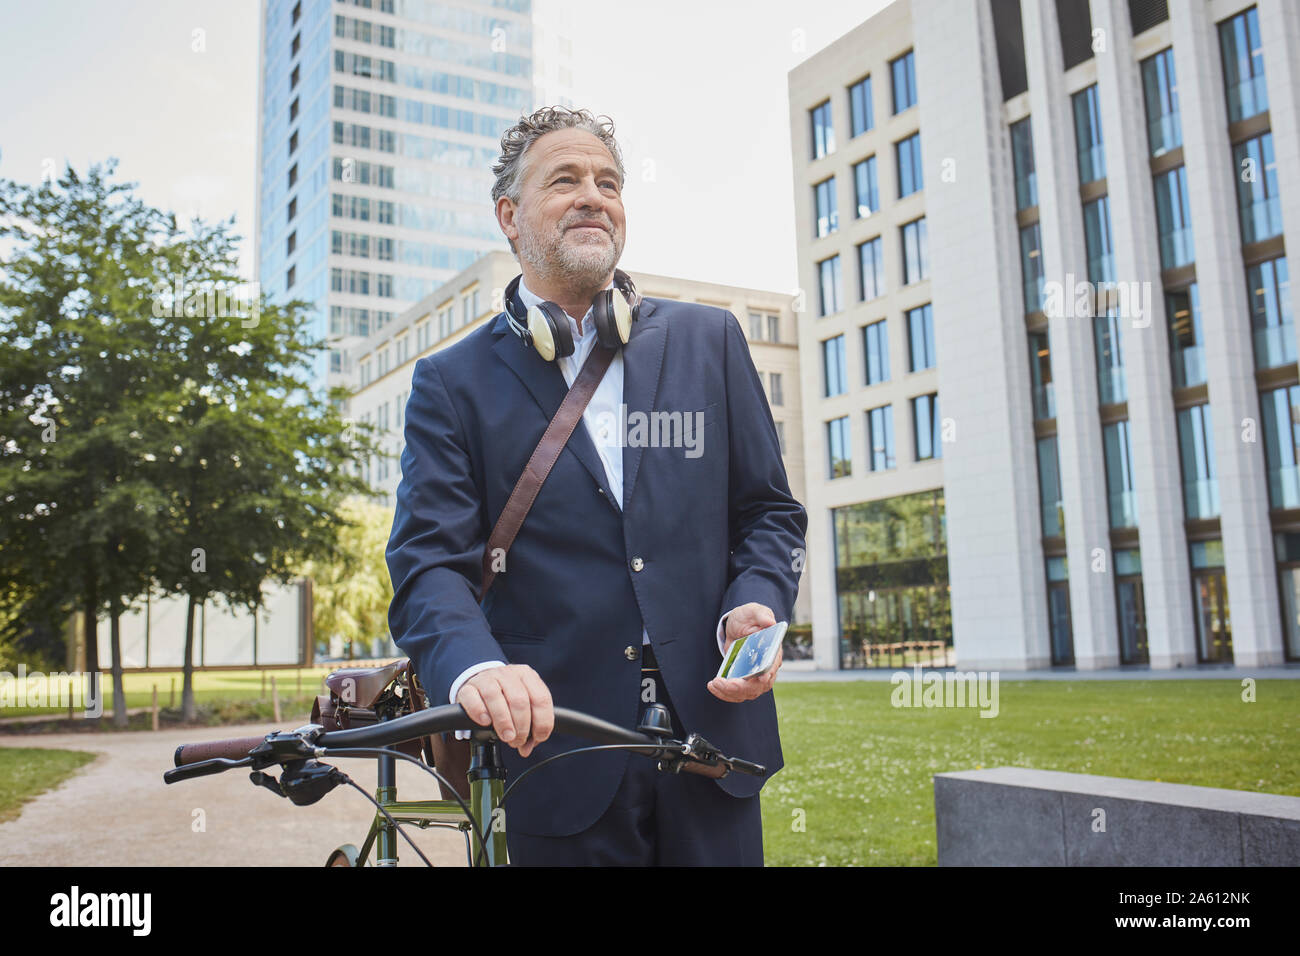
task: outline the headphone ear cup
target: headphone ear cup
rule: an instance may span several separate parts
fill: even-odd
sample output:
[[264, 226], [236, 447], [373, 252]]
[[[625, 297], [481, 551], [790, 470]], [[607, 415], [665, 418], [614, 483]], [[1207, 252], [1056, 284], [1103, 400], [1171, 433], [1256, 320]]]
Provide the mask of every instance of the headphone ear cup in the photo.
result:
[[527, 318], [528, 322], [527, 326], [533, 346], [546, 361], [553, 361], [556, 355], [556, 343], [552, 324], [548, 317], [538, 306], [533, 306], [528, 311]]
[[630, 337], [631, 314], [626, 302], [621, 293], [615, 294], [614, 290], [601, 290], [593, 304], [593, 314], [599, 343], [610, 350], [617, 350], [627, 343]]
[[611, 293], [611, 309], [614, 321], [614, 327], [621, 343], [625, 345], [630, 339], [631, 327], [633, 320], [633, 311], [623, 292], [619, 290], [617, 294]]
[[566, 357], [574, 354], [574, 343], [567, 319], [559, 308], [548, 302], [544, 302], [529, 308], [528, 319], [528, 327], [533, 339], [533, 345], [546, 361], [552, 361], [557, 357]]

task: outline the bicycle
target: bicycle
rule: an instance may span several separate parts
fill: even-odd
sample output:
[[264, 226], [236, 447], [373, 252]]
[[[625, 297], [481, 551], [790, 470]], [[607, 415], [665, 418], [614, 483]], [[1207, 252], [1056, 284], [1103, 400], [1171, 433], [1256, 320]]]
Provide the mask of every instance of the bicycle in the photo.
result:
[[[328, 731], [314, 723], [291, 731], [178, 746], [174, 756], [175, 767], [162, 775], [166, 784], [240, 768], [250, 768], [250, 781], [300, 806], [312, 805], [339, 785], [350, 785], [368, 798], [378, 811], [360, 848], [346, 843], [330, 853], [325, 866], [364, 867], [373, 848], [376, 866], [396, 866], [400, 834], [428, 867], [433, 865], [401, 826], [458, 828], [465, 836], [469, 866], [508, 865], [504, 801], [535, 769], [562, 758], [599, 750], [624, 749], [656, 760], [660, 772], [695, 772], [718, 778], [734, 771], [764, 777], [765, 767], [725, 755], [698, 734], [688, 733], [685, 740], [673, 739], [669, 712], [663, 704], [649, 704], [634, 731], [581, 712], [556, 707], [553, 733], [579, 737], [596, 743], [556, 754], [528, 768], [507, 786], [499, 749], [501, 745], [493, 730], [475, 723], [458, 703], [422, 710], [364, 727]], [[407, 741], [451, 731], [470, 731], [469, 799], [464, 799], [436, 767], [391, 747]], [[454, 800], [397, 801], [396, 760], [406, 759], [435, 776]], [[378, 785], [374, 798], [347, 775], [321, 758], [377, 757]], [[278, 765], [282, 772], [278, 779], [266, 770]]]

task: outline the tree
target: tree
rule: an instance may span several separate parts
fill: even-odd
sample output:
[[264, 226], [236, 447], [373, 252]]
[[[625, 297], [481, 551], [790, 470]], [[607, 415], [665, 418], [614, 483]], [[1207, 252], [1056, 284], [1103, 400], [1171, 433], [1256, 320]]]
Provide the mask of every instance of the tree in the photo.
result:
[[13, 601], [9, 638], [22, 634], [29, 621], [56, 621], [71, 608], [69, 577], [87, 621], [87, 670], [98, 671], [97, 614], [108, 610], [118, 719], [125, 720], [118, 618], [152, 586], [189, 596], [183, 701], [187, 718], [195, 714], [192, 681], [193, 617], [196, 606], [213, 597], [256, 610], [264, 579], [287, 580], [296, 564], [328, 552], [344, 522], [337, 510], [345, 495], [367, 493], [356, 463], [376, 450], [369, 429], [349, 429], [334, 405], [344, 394], [318, 395], [307, 374], [326, 346], [311, 335], [306, 302], [273, 305], [259, 295], [241, 295], [232, 222], [195, 223], [183, 234], [173, 218], [134, 199], [131, 185], [111, 184], [112, 161], [81, 179], [70, 167], [57, 185], [32, 188], [0, 179], [0, 235], [14, 242], [0, 282], [0, 480], [6, 506], [0, 514], [0, 571], [12, 584], [0, 593], [0, 601]]
[[385, 636], [387, 632], [387, 612], [393, 596], [393, 590], [385, 559], [385, 551], [393, 516], [389, 509], [362, 499], [350, 499], [344, 512], [349, 522], [340, 532], [335, 546], [329, 554], [305, 566], [302, 574], [313, 581], [314, 631], [325, 639], [340, 637], [347, 646], [347, 658], [353, 659], [357, 645]]

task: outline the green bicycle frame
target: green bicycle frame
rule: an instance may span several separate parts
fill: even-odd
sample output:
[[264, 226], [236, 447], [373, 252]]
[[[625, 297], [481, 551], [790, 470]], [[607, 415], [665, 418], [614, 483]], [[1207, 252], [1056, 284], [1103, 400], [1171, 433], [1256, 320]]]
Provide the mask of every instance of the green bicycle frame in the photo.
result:
[[[497, 742], [483, 742], [474, 740], [471, 747], [471, 764], [467, 775], [470, 783], [469, 818], [456, 800], [400, 801], [396, 800], [396, 758], [386, 755], [378, 757], [378, 785], [376, 800], [397, 824], [407, 824], [425, 829], [431, 826], [456, 829], [468, 834], [472, 866], [500, 866], [508, 862], [504, 811], [499, 807], [506, 781]], [[398, 858], [396, 827], [381, 813], [377, 812], [365, 840], [358, 853], [357, 866], [363, 866], [373, 847], [377, 866], [395, 866]], [[484, 837], [482, 843], [469, 831], [475, 827]]]

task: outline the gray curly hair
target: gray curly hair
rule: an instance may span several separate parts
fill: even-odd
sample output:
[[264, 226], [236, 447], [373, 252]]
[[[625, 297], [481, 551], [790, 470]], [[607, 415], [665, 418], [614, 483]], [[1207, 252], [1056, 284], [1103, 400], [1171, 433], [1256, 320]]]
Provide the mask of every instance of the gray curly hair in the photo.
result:
[[[491, 193], [494, 206], [503, 196], [517, 203], [520, 197], [527, 152], [531, 144], [546, 133], [566, 129], [582, 129], [598, 137], [610, 152], [619, 174], [620, 188], [625, 184], [626, 174], [621, 152], [614, 135], [614, 121], [606, 115], [594, 115], [587, 109], [572, 110], [556, 106], [540, 108], [505, 131], [500, 139], [501, 155], [491, 169], [496, 178]], [[516, 252], [514, 241], [510, 240], [511, 251]]]

